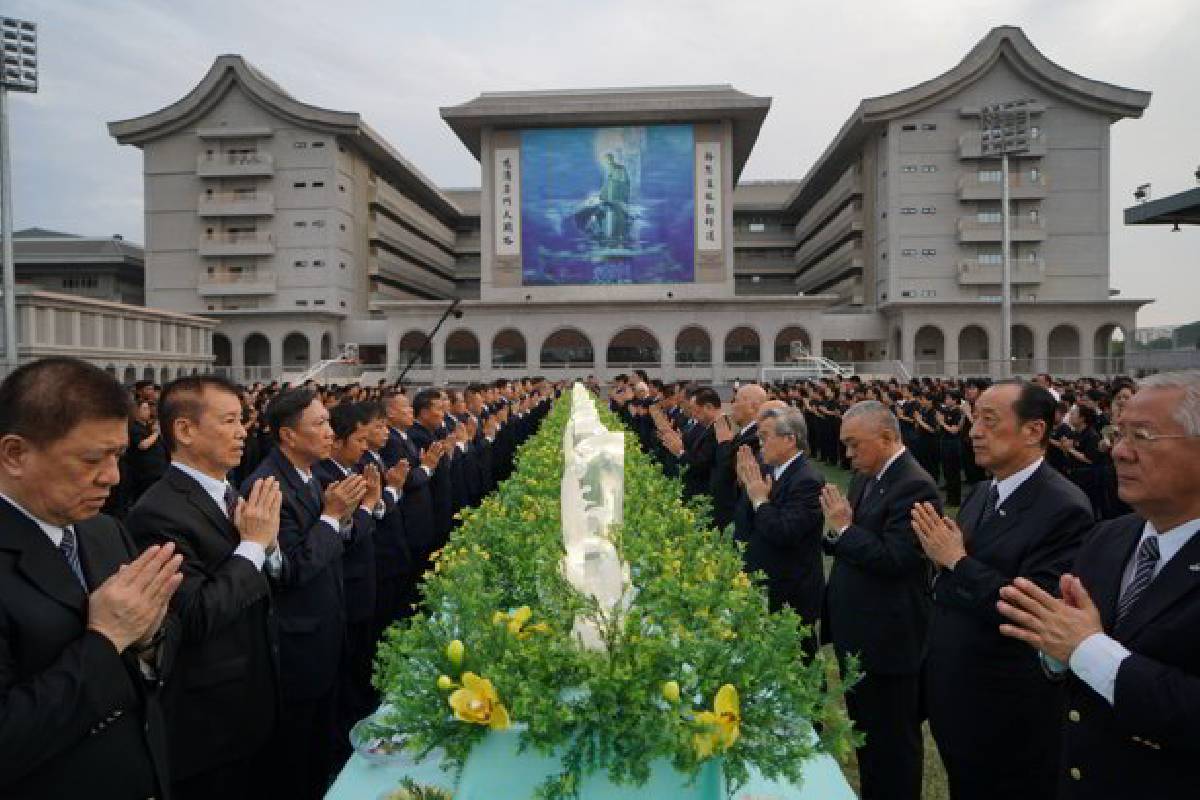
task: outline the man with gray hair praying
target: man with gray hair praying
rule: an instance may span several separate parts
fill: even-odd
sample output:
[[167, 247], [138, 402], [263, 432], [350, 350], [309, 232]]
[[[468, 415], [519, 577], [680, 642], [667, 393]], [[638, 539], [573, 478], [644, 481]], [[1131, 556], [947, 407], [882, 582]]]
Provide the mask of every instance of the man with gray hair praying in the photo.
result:
[[[735, 512], [735, 538], [747, 544], [743, 555], [747, 572], [764, 571], [770, 611], [776, 611], [787, 605], [793, 608], [808, 626], [815, 627], [820, 617], [825, 585], [820, 541], [824, 524], [820, 503], [820, 493], [824, 480], [800, 449], [808, 438], [803, 413], [794, 408], [774, 409], [762, 413], [758, 427], [761, 463], [746, 444], [737, 451], [738, 479], [744, 489]], [[803, 644], [807, 653], [816, 653], [817, 641], [814, 635]]]

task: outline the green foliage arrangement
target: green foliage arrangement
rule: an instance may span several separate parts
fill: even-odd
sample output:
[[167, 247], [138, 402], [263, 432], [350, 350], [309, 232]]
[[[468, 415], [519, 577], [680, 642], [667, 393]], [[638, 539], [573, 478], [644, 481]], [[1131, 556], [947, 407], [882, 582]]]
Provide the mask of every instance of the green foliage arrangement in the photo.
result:
[[[560, 484], [563, 466], [562, 435], [570, 413], [570, 396], [564, 396], [520, 451], [513, 476], [474, 509], [467, 510], [424, 585], [427, 612], [389, 630], [377, 656], [375, 682], [393, 709], [380, 720], [382, 735], [401, 731], [419, 753], [441, 747], [446, 765], [461, 770], [473, 746], [492, 729], [521, 724], [521, 746], [560, 753], [563, 771], [539, 791], [546, 800], [574, 797], [583, 775], [604, 769], [613, 783], [644, 783], [655, 759], [665, 759], [684, 774], [694, 774], [705, 758], [720, 758], [730, 788], [744, 784], [751, 764], [767, 777], [800, 783], [804, 761], [820, 751], [845, 756], [854, 740], [822, 658], [805, 660], [799, 645], [808, 631], [792, 611], [768, 615], [764, 591], [745, 574], [737, 544], [711, 526], [706, 507], [681, 503], [680, 486], [638, 449], [635, 435], [626, 435], [624, 526], [611, 534], [638, 591], [629, 611], [603, 626], [607, 653], [580, 649], [570, 634], [577, 614], [596, 612], [561, 576]], [[603, 407], [600, 416], [609, 430], [621, 430], [621, 423]]]

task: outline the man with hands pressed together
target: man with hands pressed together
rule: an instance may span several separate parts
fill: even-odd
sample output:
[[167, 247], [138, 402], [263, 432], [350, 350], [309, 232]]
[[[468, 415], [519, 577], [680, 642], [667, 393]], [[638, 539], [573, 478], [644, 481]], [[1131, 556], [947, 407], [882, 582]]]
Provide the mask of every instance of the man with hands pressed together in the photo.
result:
[[1097, 800], [1136, 798], [1171, 800], [1196, 797], [1200, 779], [1200, 555], [1200, 387], [1200, 371], [1159, 374], [1143, 381], [1120, 415], [1113, 451], [1120, 497], [1135, 513], [1097, 525], [1078, 555], [1071, 574], [1061, 577], [1061, 598], [1022, 578], [1002, 590], [998, 608], [1005, 620], [999, 631], [1042, 651], [1049, 670], [1067, 675], [1067, 713], [1062, 725], [1062, 758], [1059, 770], [1059, 798]]
[[919, 800], [922, 786], [923, 748], [920, 701], [920, 674], [930, 613], [929, 588], [930, 567], [912, 528], [911, 508], [921, 501], [941, 507], [936, 484], [902, 443], [898, 420], [884, 404], [870, 400], [857, 403], [844, 414], [840, 436], [855, 471], [847, 500], [833, 483], [824, 485], [820, 503], [831, 531], [825, 538], [825, 549], [834, 559], [826, 593], [822, 638], [832, 643], [842, 665], [850, 654], [857, 654], [862, 675], [846, 696], [848, 714], [867, 739], [857, 752], [863, 799]]
[[183, 579], [173, 544], [151, 547], [139, 556], [126, 530], [114, 519], [97, 515], [119, 478], [118, 461], [128, 442], [129, 401], [125, 392], [104, 370], [74, 359], [52, 358], [21, 366], [0, 383], [0, 795], [9, 800], [86, 796], [116, 800], [160, 796], [168, 790], [166, 743], [158, 697], [179, 632], [168, 614], [169, 602]]
[[996, 608], [1000, 589], [1020, 576], [1051, 592], [1072, 563], [1084, 535], [1094, 523], [1090, 503], [1080, 490], [1043, 461], [1056, 403], [1048, 391], [1032, 384], [1000, 383], [980, 395], [970, 439], [979, 465], [992, 473], [992, 480], [979, 483], [960, 511], [957, 524], [941, 516], [934, 504], [920, 503], [913, 507], [913, 527], [925, 552], [938, 568], [933, 585], [933, 612], [929, 630], [924, 680], [930, 726], [946, 768], [953, 800], [981, 798], [1054, 798], [1056, 789], [1062, 690], [1045, 675], [1036, 653], [998, 632], [1003, 619]]
[[283, 568], [276, 600], [283, 704], [273, 760], [282, 767], [271, 772], [278, 797], [322, 798], [335, 768], [335, 754], [341, 750], [336, 723], [338, 676], [345, 636], [345, 603], [342, 584], [342, 555], [353, 538], [353, 528], [343, 529], [342, 523], [361, 503], [368, 489], [364, 478], [355, 475], [322, 488], [312, 473], [313, 465], [330, 455], [334, 438], [326, 408], [310, 389], [292, 389], [279, 393], [268, 405], [265, 416], [277, 446], [240, 488], [248, 498], [257, 480], [274, 477], [282, 493], [278, 542], [283, 555]]
[[721, 399], [714, 389], [704, 387], [694, 392], [693, 405], [697, 424], [683, 435], [667, 426], [658, 430], [658, 436], [664, 447], [678, 462], [682, 470], [683, 496], [685, 500], [710, 491], [710, 480], [716, 452], [716, 441], [713, 425], [721, 415]]
[[158, 413], [171, 464], [162, 479], [149, 488], [130, 512], [125, 522], [140, 548], [171, 543], [183, 557], [184, 582], [171, 603], [181, 624], [182, 640], [172, 673], [163, 690], [171, 759], [173, 798], [255, 798], [269, 786], [260, 762], [274, 734], [278, 711], [278, 674], [268, 571], [278, 574], [282, 564], [276, 542], [282, 498], [276, 478], [258, 479], [246, 499], [240, 499], [225, 477], [240, 464], [246, 436], [238, 387], [217, 376], [188, 376], [164, 386]]
[[777, 611], [787, 604], [813, 629], [814, 635], [804, 642], [805, 652], [810, 655], [816, 652], [817, 642], [815, 628], [820, 619], [825, 585], [820, 542], [823, 525], [819, 496], [824, 481], [799, 448], [807, 438], [803, 414], [799, 410], [771, 408], [761, 415], [758, 427], [761, 445], [760, 456], [767, 469], [767, 475], [748, 445], [739, 448], [737, 470], [744, 492], [739, 500], [735, 515], [734, 538], [747, 544], [743, 555], [747, 572], [765, 572], [769, 610]]

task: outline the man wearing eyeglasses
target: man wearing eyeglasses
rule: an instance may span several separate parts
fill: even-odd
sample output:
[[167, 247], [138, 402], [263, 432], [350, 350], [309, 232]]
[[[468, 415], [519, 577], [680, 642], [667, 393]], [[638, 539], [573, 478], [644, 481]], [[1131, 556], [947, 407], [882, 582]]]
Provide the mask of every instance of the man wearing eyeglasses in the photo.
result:
[[1200, 578], [1200, 392], [1200, 371], [1159, 374], [1142, 382], [1121, 415], [1113, 450], [1120, 496], [1136, 513], [1098, 524], [1079, 554], [1072, 573], [1061, 578], [1061, 600], [1020, 579], [1002, 590], [998, 608], [1008, 621], [1000, 631], [1037, 648], [1051, 667], [1067, 673], [1068, 700], [1059, 775], [1060, 798], [1098, 800], [1139, 797], [1167, 800], [1196, 797], [1200, 780]]

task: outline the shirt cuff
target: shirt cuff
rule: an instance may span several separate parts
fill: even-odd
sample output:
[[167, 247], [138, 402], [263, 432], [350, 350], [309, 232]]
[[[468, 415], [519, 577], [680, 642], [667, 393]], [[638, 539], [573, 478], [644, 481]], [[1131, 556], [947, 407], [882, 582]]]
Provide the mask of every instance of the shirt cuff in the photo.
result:
[[1115, 683], [1121, 663], [1130, 655], [1130, 651], [1114, 639], [1102, 633], [1094, 633], [1079, 644], [1071, 655], [1069, 661], [1070, 668], [1078, 677], [1111, 705], [1115, 705]]
[[428, 477], [432, 477], [433, 471], [429, 466], [425, 465], [421, 465], [421, 469], [425, 471]]
[[852, 523], [840, 527], [837, 530], [837, 535], [840, 536], [842, 535], [851, 527]]
[[262, 570], [266, 558], [265, 548], [256, 542], [250, 541], [243, 541], [234, 549], [234, 555], [243, 557], [251, 562], [257, 569]]
[[340, 535], [341, 527], [340, 520], [329, 515], [322, 514], [319, 521], [327, 524], [334, 532]]
[[756, 512], [760, 507], [769, 501], [765, 499], [756, 501], [752, 501], [753, 509]]
[[403, 496], [402, 490], [394, 487], [387, 487], [385, 491], [394, 503], [398, 503]]
[[264, 568], [265, 572], [270, 576], [274, 578], [281, 577], [283, 570], [283, 557], [280, 549], [277, 547], [267, 553]]

